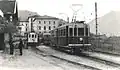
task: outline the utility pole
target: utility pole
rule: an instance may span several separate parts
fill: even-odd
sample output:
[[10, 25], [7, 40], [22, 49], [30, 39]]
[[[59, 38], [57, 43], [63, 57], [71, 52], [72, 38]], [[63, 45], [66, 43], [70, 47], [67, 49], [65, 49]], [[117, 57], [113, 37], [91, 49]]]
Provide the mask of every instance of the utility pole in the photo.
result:
[[97, 16], [97, 2], [95, 2], [95, 17], [96, 29], [96, 37], [97, 47], [99, 47], [99, 43], [98, 34], [98, 29]]
[[97, 17], [97, 2], [95, 2], [95, 16], [96, 28], [96, 37], [98, 34], [98, 28]]
[[34, 18], [31, 18], [31, 32], [33, 32], [34, 31], [33, 26], [33, 24]]

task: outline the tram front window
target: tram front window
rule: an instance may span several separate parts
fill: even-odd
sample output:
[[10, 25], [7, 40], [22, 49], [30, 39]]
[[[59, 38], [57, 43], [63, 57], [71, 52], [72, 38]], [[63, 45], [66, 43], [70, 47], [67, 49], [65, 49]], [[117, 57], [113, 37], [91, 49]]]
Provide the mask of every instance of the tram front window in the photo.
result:
[[32, 38], [34, 38], [34, 34], [33, 33]]
[[72, 36], [73, 36], [73, 28], [70, 28], [69, 31], [69, 35]]
[[83, 36], [84, 34], [84, 28], [78, 28], [78, 36]]
[[77, 36], [77, 28], [74, 28], [74, 36]]

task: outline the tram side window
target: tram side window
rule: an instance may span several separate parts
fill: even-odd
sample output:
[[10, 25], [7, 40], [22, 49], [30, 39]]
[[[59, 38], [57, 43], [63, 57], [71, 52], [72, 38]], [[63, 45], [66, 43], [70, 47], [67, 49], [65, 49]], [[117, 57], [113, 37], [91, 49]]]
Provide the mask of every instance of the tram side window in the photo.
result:
[[58, 35], [59, 37], [59, 29], [57, 33]]
[[61, 36], [63, 36], [63, 28], [61, 31]]
[[73, 28], [70, 28], [69, 31], [69, 35], [72, 36], [73, 36]]
[[62, 30], [60, 30], [60, 36], [62, 36]]
[[84, 28], [78, 28], [78, 36], [83, 36], [84, 34]]
[[58, 36], [58, 31], [55, 31], [54, 34], [54, 36]]
[[59, 29], [57, 33], [59, 37], [59, 34], [60, 36]]
[[60, 36], [62, 36], [62, 30], [60, 30], [60, 34], [61, 32]]
[[66, 35], [65, 30], [64, 28], [63, 32], [63, 36], [65, 36]]
[[74, 28], [74, 36], [77, 36], [77, 28]]

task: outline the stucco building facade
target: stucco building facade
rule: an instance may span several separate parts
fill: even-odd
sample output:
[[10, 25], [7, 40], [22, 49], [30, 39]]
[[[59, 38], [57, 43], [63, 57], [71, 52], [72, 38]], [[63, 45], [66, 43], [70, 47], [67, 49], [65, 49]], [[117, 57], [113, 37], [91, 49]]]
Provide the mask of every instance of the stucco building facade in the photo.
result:
[[58, 27], [60, 23], [60, 19], [55, 17], [48, 16], [44, 15], [46, 16], [42, 16], [34, 15], [36, 16], [31, 16], [27, 19], [29, 20], [28, 29], [27, 29], [29, 33], [31, 30], [31, 22], [33, 25], [32, 26], [34, 31], [40, 34], [43, 33], [49, 32], [49, 31], [54, 29], [54, 28]]

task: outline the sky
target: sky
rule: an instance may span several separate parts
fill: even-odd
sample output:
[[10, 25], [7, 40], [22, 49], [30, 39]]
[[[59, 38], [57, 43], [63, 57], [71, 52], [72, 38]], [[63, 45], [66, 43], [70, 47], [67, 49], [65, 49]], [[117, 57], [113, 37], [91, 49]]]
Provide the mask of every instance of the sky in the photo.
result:
[[[52, 16], [60, 18], [64, 18], [62, 19], [66, 20], [68, 16], [71, 19], [73, 15], [74, 12], [75, 14], [75, 11], [80, 10], [77, 13], [77, 20], [85, 20], [89, 22], [91, 20], [95, 18], [95, 9], [94, 5], [95, 7], [94, 3], [97, 2], [98, 8], [97, 6], [98, 10], [98, 17], [102, 16], [111, 11], [120, 11], [120, 0], [17, 0], [18, 5], [18, 9], [21, 10], [27, 10], [31, 11], [36, 12], [40, 15], [45, 15]], [[62, 13], [64, 14], [59, 14]]]

